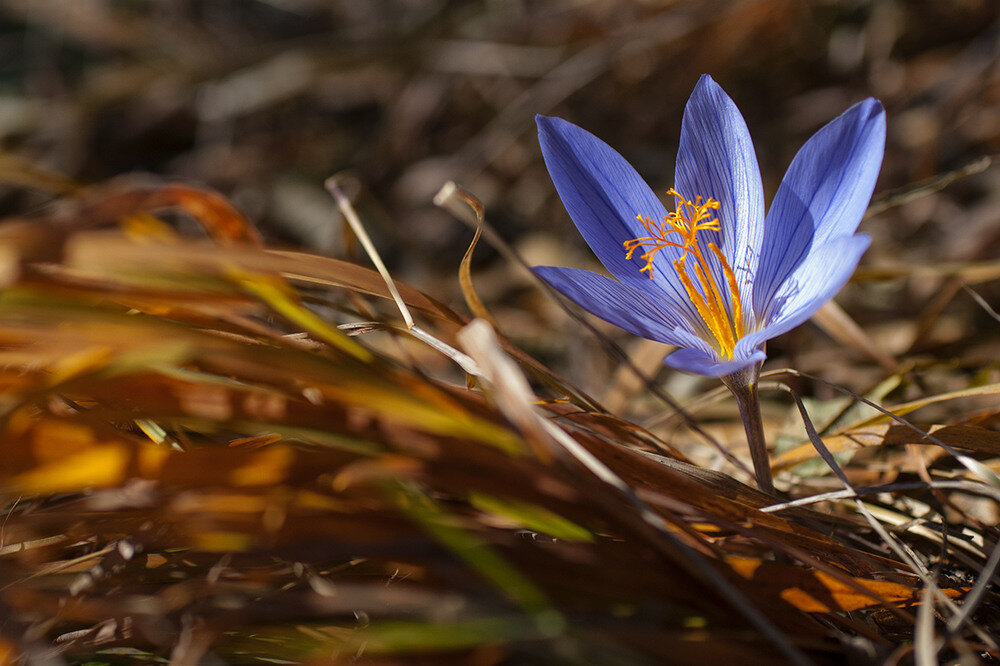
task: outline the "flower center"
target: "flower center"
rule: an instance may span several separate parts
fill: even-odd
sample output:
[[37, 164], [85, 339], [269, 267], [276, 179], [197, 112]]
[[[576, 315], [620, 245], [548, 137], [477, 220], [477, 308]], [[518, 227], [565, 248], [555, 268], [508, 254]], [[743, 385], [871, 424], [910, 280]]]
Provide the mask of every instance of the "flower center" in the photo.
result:
[[[647, 250], [639, 257], [647, 262], [640, 270], [653, 279], [653, 259], [659, 251], [668, 247], [676, 247], [682, 250], [681, 256], [673, 262], [673, 266], [691, 301], [715, 340], [717, 350], [724, 359], [731, 359], [736, 343], [743, 335], [742, 307], [735, 274], [722, 252], [715, 243], [708, 243], [707, 248], [720, 262], [726, 280], [732, 306], [730, 311], [712, 271], [706, 261], [697, 233], [704, 230], [720, 231], [720, 223], [711, 211], [719, 209], [720, 203], [711, 197], [704, 201], [700, 195], [691, 202], [672, 187], [667, 193], [677, 199], [676, 210], [670, 213], [660, 222], [654, 222], [650, 217], [636, 216], [650, 235], [625, 241], [626, 259], [630, 259], [638, 248]], [[694, 257], [693, 270], [696, 280], [692, 280], [686, 261], [689, 254]]]

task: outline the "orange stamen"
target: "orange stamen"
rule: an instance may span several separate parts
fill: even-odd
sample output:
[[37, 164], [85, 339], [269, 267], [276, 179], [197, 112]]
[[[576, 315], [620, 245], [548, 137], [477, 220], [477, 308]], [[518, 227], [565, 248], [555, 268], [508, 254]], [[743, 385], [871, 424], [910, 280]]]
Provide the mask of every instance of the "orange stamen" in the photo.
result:
[[714, 243], [710, 243], [709, 248], [716, 256], [720, 262], [724, 271], [730, 293], [733, 312], [733, 318], [734, 330], [737, 340], [743, 336], [743, 321], [740, 294], [736, 277], [733, 270], [719, 248]]
[[708, 304], [713, 320], [714, 326], [710, 327], [713, 333], [725, 352], [730, 356], [735, 346], [735, 342], [729, 320], [724, 303], [713, 279], [706, 275], [702, 261], [695, 264], [695, 271], [701, 285], [705, 300]]
[[[659, 251], [669, 247], [681, 249], [681, 256], [673, 262], [673, 266], [689, 298], [715, 341], [717, 350], [724, 359], [732, 358], [736, 343], [743, 335], [743, 317], [740, 295], [734, 271], [716, 244], [709, 242], [708, 247], [721, 264], [730, 296], [731, 312], [699, 245], [697, 235], [699, 231], [720, 231], [720, 222], [712, 211], [719, 209], [720, 203], [715, 199], [698, 196], [692, 201], [687, 199], [672, 187], [667, 193], [677, 199], [676, 209], [657, 223], [648, 217], [636, 215], [648, 235], [625, 241], [626, 259], [631, 260], [636, 250], [642, 248], [646, 251], [639, 256], [647, 263], [639, 270], [653, 279], [653, 259]], [[697, 286], [685, 266], [686, 257], [690, 252], [695, 258], [694, 270], [697, 281]], [[672, 238], [675, 233], [679, 238]]]
[[684, 267], [684, 257], [674, 262], [674, 266], [681, 281], [689, 297], [709, 329], [718, 341], [721, 334], [721, 330], [718, 326], [712, 311], [702, 295], [697, 289], [691, 280]]

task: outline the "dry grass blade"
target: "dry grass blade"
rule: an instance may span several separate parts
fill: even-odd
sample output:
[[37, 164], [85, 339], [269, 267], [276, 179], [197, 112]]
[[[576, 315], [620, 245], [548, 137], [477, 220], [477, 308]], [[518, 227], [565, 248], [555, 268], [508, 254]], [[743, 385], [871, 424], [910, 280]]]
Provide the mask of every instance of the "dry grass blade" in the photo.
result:
[[814, 314], [812, 320], [838, 342], [855, 348], [866, 354], [874, 360], [889, 374], [895, 373], [899, 364], [897, 360], [879, 348], [835, 301], [829, 301]]
[[447, 183], [434, 198], [435, 205], [444, 207], [450, 198], [456, 197], [465, 202], [474, 213], [477, 221], [473, 238], [460, 263], [459, 272], [459, 282], [467, 305], [474, 316], [490, 323], [496, 329], [496, 323], [476, 291], [473, 282], [471, 272], [471, 261], [476, 247], [482, 235], [483, 225], [485, 221], [485, 215], [481, 202], [461, 190], [452, 183]]
[[[22, 271], [0, 297], [0, 486], [6, 506], [2, 524], [0, 601], [14, 620], [4, 637], [25, 654], [40, 643], [66, 661], [112, 662], [119, 648], [154, 659], [292, 659], [421, 663], [422, 654], [455, 664], [486, 649], [509, 661], [543, 662], [568, 649], [568, 663], [656, 664], [673, 658], [720, 660], [750, 656], [759, 663], [825, 663], [847, 654], [837, 637], [847, 632], [877, 651], [890, 640], [842, 615], [886, 613], [912, 626], [911, 608], [920, 602], [913, 571], [927, 572], [922, 549], [940, 534], [929, 525], [899, 526], [890, 549], [853, 513], [811, 511], [803, 501], [768, 507], [769, 499], [725, 474], [698, 467], [622, 414], [610, 413], [480, 320], [463, 327], [463, 318], [416, 290], [344, 261], [235, 243], [223, 248], [131, 227], [132, 236], [91, 229], [92, 216], [80, 214], [79, 227], [65, 225], [65, 252], [59, 261], [24, 254]], [[976, 586], [952, 581], [935, 588], [934, 606], [951, 612], [954, 639], [983, 639], [976, 619], [954, 613], [953, 603], [972, 588], [979, 607], [993, 604], [981, 577]], [[978, 424], [946, 424], [928, 435], [991, 456]], [[226, 206], [187, 190], [186, 210], [227, 229]], [[403, 331], [389, 301], [403, 302], [414, 324]], [[866, 425], [892, 447], [898, 426]], [[115, 198], [82, 210], [135, 209]], [[960, 491], [972, 482], [933, 480], [940, 491]], [[461, 385], [463, 372], [481, 378], [481, 391]], [[825, 499], [855, 498], [871, 490], [852, 485], [850, 493]], [[146, 189], [143, 202], [163, 200]]]
[[909, 412], [932, 403], [975, 395], [992, 394], [998, 392], [998, 386], [981, 387], [953, 392], [915, 401], [887, 409], [842, 387], [836, 385], [817, 377], [790, 370], [784, 370], [788, 374], [802, 376], [823, 384], [841, 392], [855, 400], [875, 409], [880, 415], [863, 421], [853, 427], [886, 420], [892, 420], [914, 433], [921, 439], [925, 438], [943, 449], [976, 476], [985, 482], [996, 487], [1000, 487], [1000, 477], [995, 473], [975, 459], [961, 453], [931, 433], [925, 432], [901, 416]]
[[959, 180], [981, 173], [993, 166], [994, 156], [983, 156], [958, 169], [934, 176], [916, 184], [907, 186], [880, 196], [871, 204], [866, 212], [866, 218], [880, 214], [894, 207], [900, 206], [942, 190]]
[[68, 195], [79, 189], [80, 185], [64, 175], [41, 167], [36, 163], [11, 153], [1, 153], [0, 158], [0, 182], [31, 188], [59, 195]]
[[395, 284], [363, 225], [348, 198], [337, 183], [335, 176], [326, 180], [326, 187], [337, 202], [338, 207], [367, 254], [383, 279], [407, 327], [412, 328], [414, 324], [413, 318], [398, 291]]
[[[873, 512], [876, 507], [870, 507], [859, 499], [855, 499], [859, 512], [883, 540], [890, 550], [915, 573], [919, 576], [925, 586], [923, 603], [915, 630], [921, 643], [918, 647], [922, 650], [925, 663], [932, 663], [932, 653], [937, 654], [937, 648], [931, 648], [933, 631], [933, 613], [928, 607], [937, 599], [956, 616], [960, 616], [960, 610], [940, 589], [930, 572], [917, 555], [915, 551], [887, 531]], [[809, 438], [823, 459], [853, 496], [858, 496], [857, 491], [817, 433], [803, 402], [793, 389], [785, 387], [792, 396], [803, 420]], [[927, 435], [972, 471], [980, 471], [981, 478], [989, 484], [992, 472], [968, 457], [957, 453], [950, 447], [932, 436]], [[973, 630], [987, 643], [995, 647], [993, 639], [977, 627]], [[904, 419], [880, 408], [882, 412], [906, 426], [916, 429]], [[867, 402], [864, 398], [851, 394], [854, 399]], [[877, 510], [884, 515], [888, 512]]]
[[932, 587], [926, 587], [922, 594], [923, 602], [918, 612], [914, 644], [915, 663], [919, 666], [932, 666], [939, 663], [937, 658], [938, 648], [935, 637], [934, 626], [934, 597]]

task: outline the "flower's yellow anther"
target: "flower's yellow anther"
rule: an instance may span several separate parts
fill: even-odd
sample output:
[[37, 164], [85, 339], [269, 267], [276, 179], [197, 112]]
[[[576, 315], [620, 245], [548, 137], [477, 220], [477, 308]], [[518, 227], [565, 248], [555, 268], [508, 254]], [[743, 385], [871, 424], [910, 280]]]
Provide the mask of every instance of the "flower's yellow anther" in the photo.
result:
[[716, 320], [710, 308], [702, 295], [695, 286], [684, 268], [684, 257], [674, 262], [675, 269], [689, 297], [700, 315], [712, 333], [718, 339], [722, 332], [717, 325]]
[[710, 243], [709, 248], [716, 255], [723, 269], [729, 288], [733, 312], [732, 318], [736, 339], [743, 337], [743, 319], [740, 294], [735, 273], [717, 245]]
[[[715, 243], [709, 243], [708, 247], [718, 260], [725, 276], [730, 298], [731, 312], [699, 245], [697, 235], [699, 231], [721, 231], [720, 221], [712, 212], [720, 208], [720, 202], [712, 198], [704, 199], [697, 195], [693, 201], [686, 198], [672, 187], [667, 193], [677, 199], [676, 209], [658, 223], [640, 214], [636, 216], [649, 235], [625, 241], [626, 259], [631, 260], [636, 250], [642, 248], [646, 251], [639, 256], [647, 263], [639, 270], [653, 279], [653, 259], [660, 250], [670, 247], [681, 249], [681, 256], [672, 263], [687, 294], [715, 341], [717, 350], [724, 359], [731, 359], [737, 342], [743, 335], [743, 319], [740, 295], [734, 271]], [[688, 252], [695, 257], [694, 269], [697, 285], [684, 265]], [[671, 234], [677, 234], [679, 238], [671, 238]]]
[[701, 285], [702, 293], [712, 319], [711, 325], [709, 327], [720, 346], [722, 352], [727, 358], [731, 358], [735, 343], [730, 322], [725, 305], [713, 279], [703, 269], [703, 260], [699, 256], [699, 260], [695, 265], [695, 271]]

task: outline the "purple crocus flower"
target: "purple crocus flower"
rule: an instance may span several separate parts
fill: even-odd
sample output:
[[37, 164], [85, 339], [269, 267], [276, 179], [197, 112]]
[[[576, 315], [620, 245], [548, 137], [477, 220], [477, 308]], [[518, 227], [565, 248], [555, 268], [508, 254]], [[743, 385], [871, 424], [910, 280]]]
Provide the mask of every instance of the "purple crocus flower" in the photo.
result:
[[584, 239], [616, 280], [583, 270], [563, 267], [535, 267], [536, 273], [582, 308], [636, 335], [679, 347], [664, 361], [674, 369], [711, 376], [755, 378], [765, 357], [765, 342], [803, 323], [844, 286], [870, 243], [869, 235], [855, 233], [873, 191], [884, 151], [885, 114], [879, 101], [869, 98], [855, 105], [814, 134], [795, 156], [766, 215], [760, 174], [749, 132], [737, 106], [709, 76], [703, 75], [688, 100], [683, 119], [673, 187], [667, 194], [675, 200], [675, 212], [669, 211], [623, 157], [595, 136], [561, 118], [536, 117], [545, 163], [561, 199]]

